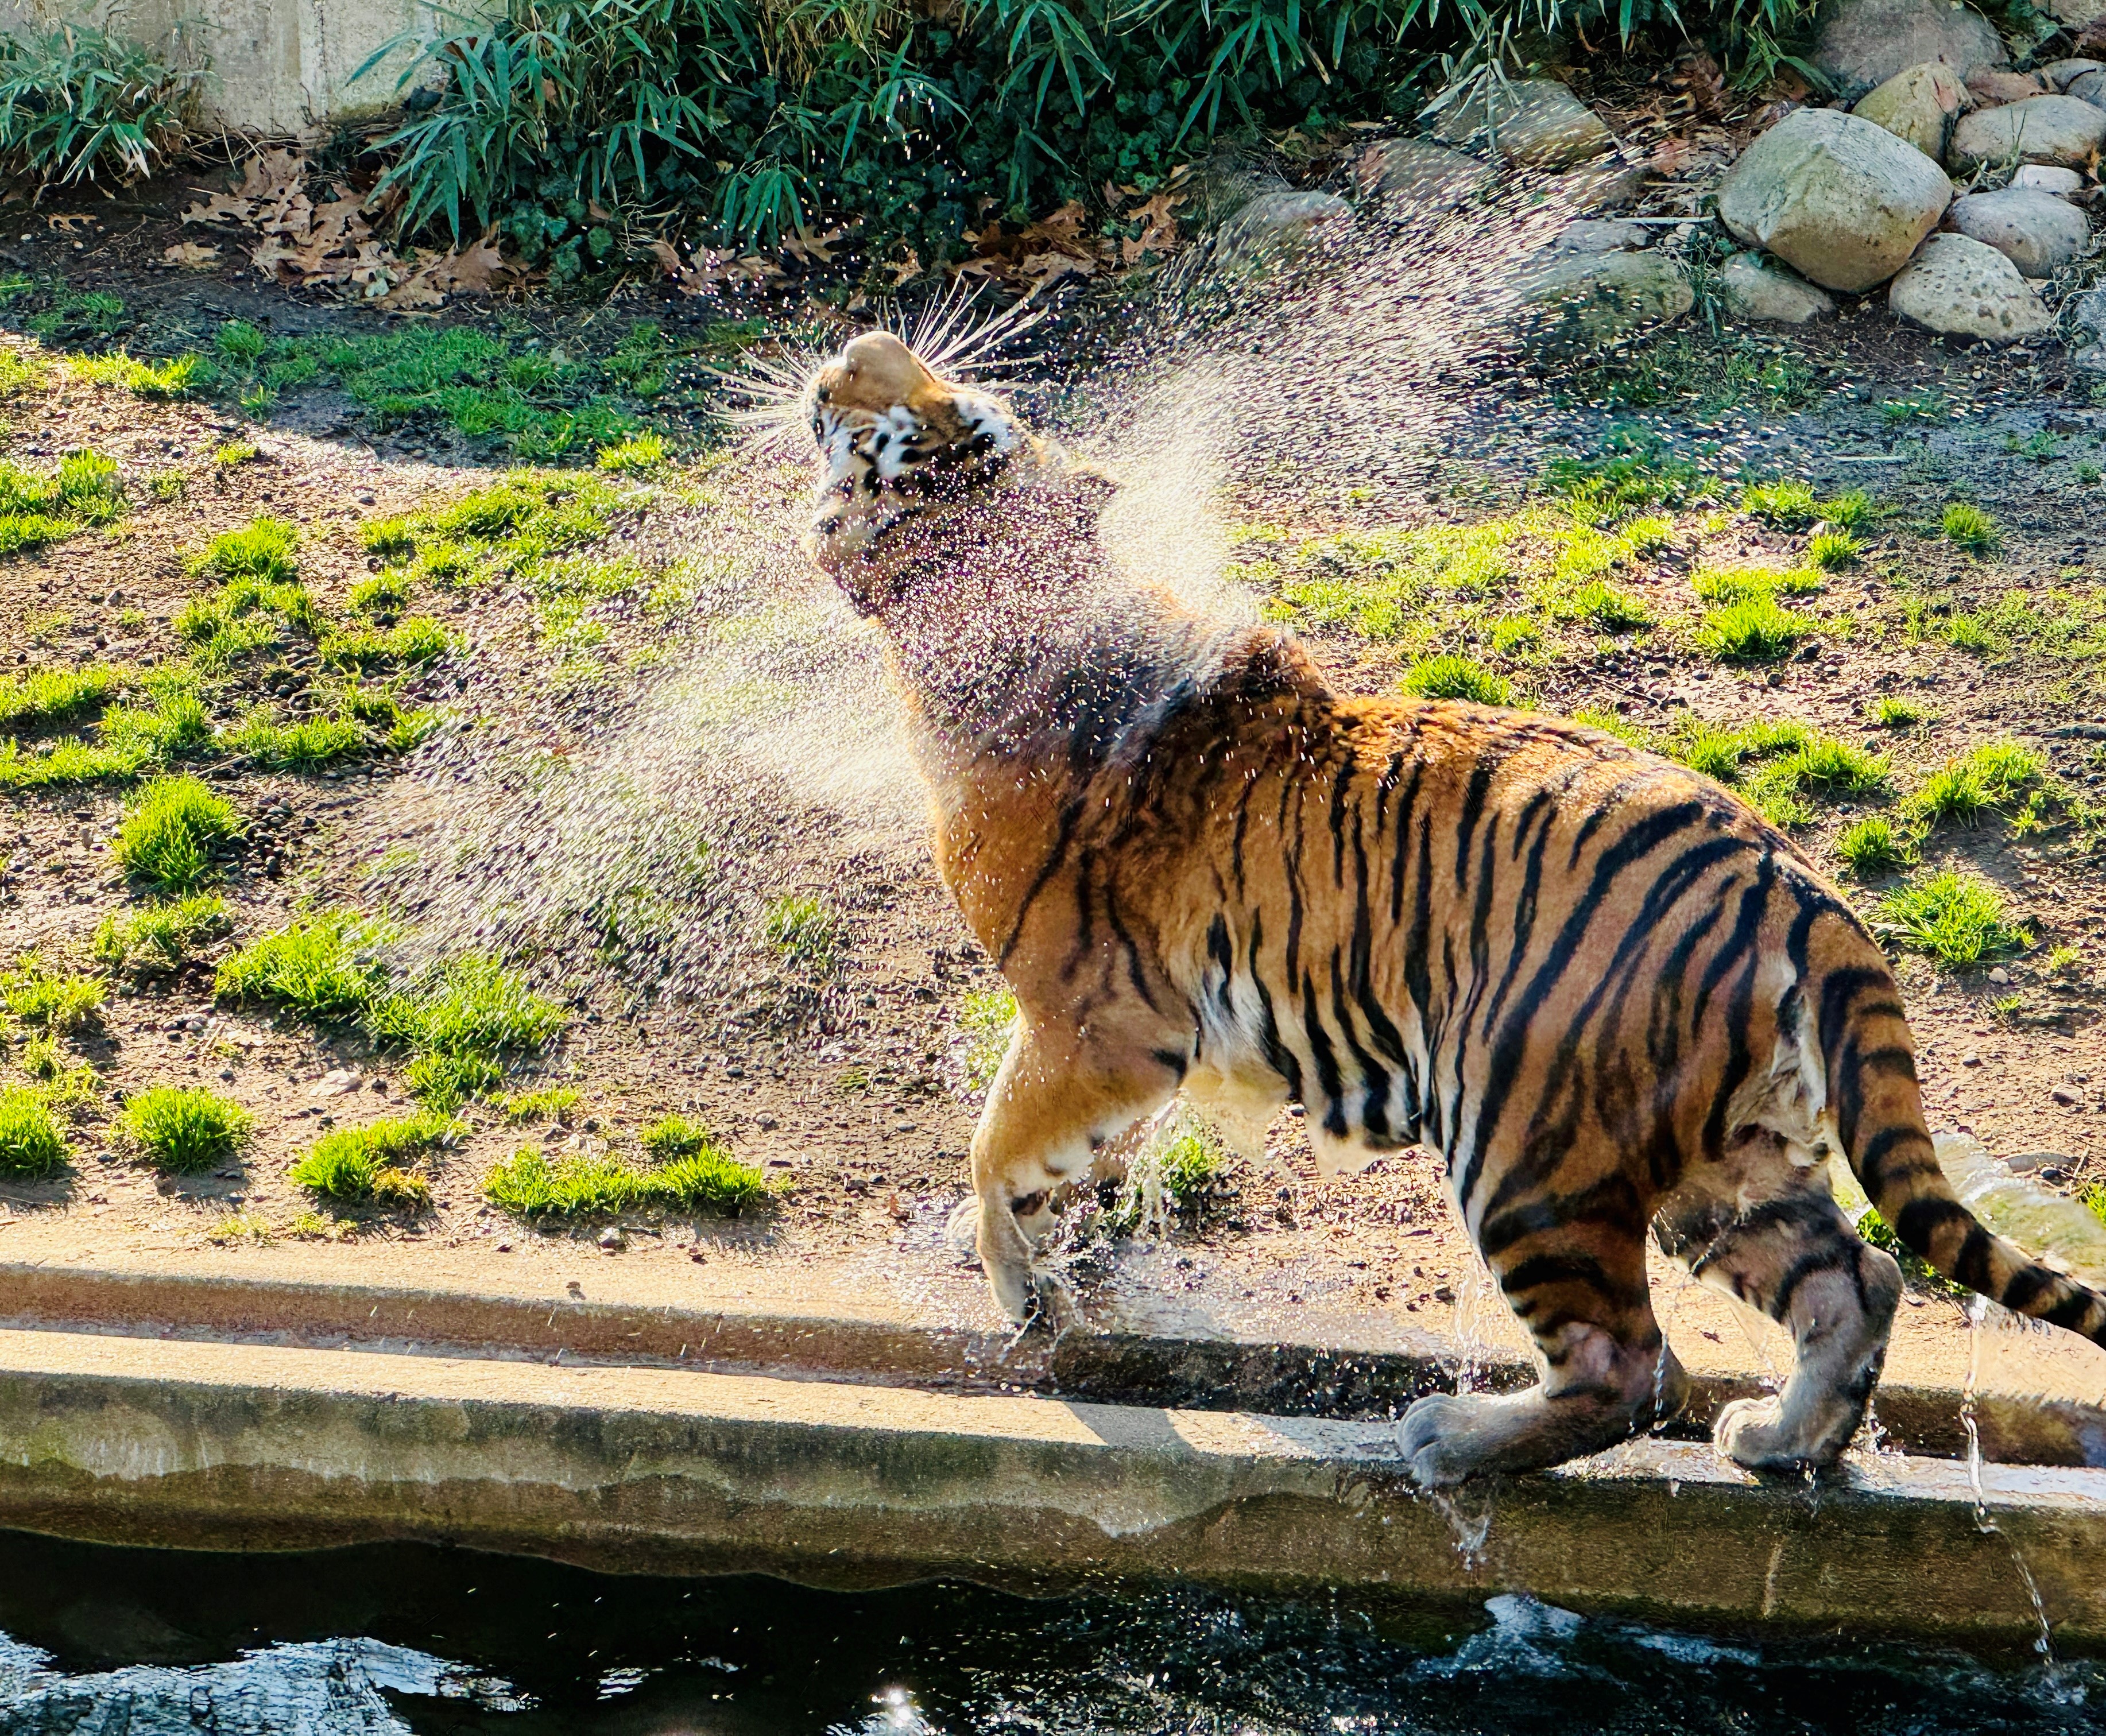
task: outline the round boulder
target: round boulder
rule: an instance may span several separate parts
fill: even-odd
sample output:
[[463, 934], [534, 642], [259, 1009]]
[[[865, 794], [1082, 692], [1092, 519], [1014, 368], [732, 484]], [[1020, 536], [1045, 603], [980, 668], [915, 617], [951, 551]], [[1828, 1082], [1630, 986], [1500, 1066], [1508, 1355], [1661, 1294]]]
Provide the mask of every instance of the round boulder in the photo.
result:
[[2065, 94], [2096, 107], [2106, 108], [2106, 67], [2086, 70], [2075, 77], [2064, 88]]
[[2072, 95], [2041, 95], [2007, 105], [1977, 110], [1961, 118], [1953, 129], [1947, 160], [1957, 172], [1966, 173], [1981, 166], [2022, 163], [2044, 163], [2070, 167], [2083, 167], [2106, 141], [2106, 111]]
[[1835, 312], [1837, 303], [1826, 292], [1777, 264], [1768, 262], [1753, 252], [1741, 252], [1729, 256], [1718, 268], [1715, 283], [1728, 312], [1741, 320], [1762, 323], [1800, 324]]
[[2051, 61], [2040, 69], [2041, 74], [2054, 91], [2066, 91], [2078, 78], [2087, 74], [2106, 70], [2106, 64], [2090, 58], [2072, 57]]
[[2052, 324], [2051, 316], [2009, 259], [1988, 245], [1957, 234], [1934, 235], [1893, 280], [1889, 290], [1889, 306], [1897, 315], [1933, 332], [1995, 342], [2008, 342], [2045, 333]]
[[1603, 155], [1613, 149], [1615, 140], [1604, 123], [1565, 84], [1552, 79], [1530, 79], [1491, 86], [1438, 112], [1432, 130], [1435, 137], [1450, 145], [1481, 144], [1512, 166], [1557, 170]]
[[1818, 68], [1845, 92], [1860, 92], [1884, 82], [1906, 68], [1929, 61], [1940, 61], [1963, 76], [1977, 67], [2006, 65], [2009, 56], [1998, 32], [1980, 13], [1947, 0], [1844, 0], [1821, 25], [1814, 56]]
[[1464, 204], [1492, 184], [1494, 172], [1482, 161], [1428, 140], [1407, 137], [1388, 140], [1369, 148], [1356, 165], [1356, 177], [1364, 195], [1382, 199], [1399, 207], [1417, 207], [1429, 210], [1447, 210]]
[[1676, 262], [1655, 251], [1616, 251], [1584, 253], [1545, 251], [1524, 265], [1516, 325], [1524, 346], [1540, 354], [1567, 355], [1605, 348], [1642, 329], [1678, 318], [1694, 305], [1694, 291]]
[[1755, 140], [1729, 172], [1718, 194], [1718, 216], [1736, 239], [1773, 253], [1808, 279], [1828, 289], [1853, 293], [1871, 288], [1898, 271], [1943, 214], [1953, 192], [1946, 174], [1922, 152], [1871, 121], [1835, 110], [1801, 108]]
[[1908, 68], [1880, 85], [1858, 101], [1852, 112], [1896, 135], [1934, 160], [1942, 160], [1951, 127], [1958, 115], [1970, 106], [1969, 94], [1957, 73], [1941, 61], [1929, 61]]
[[1352, 208], [1343, 198], [1319, 191], [1278, 190], [1262, 194], [1246, 203], [1222, 224], [1217, 233], [1217, 257], [1226, 266], [1254, 266], [1297, 257], [1343, 235], [1352, 225]]
[[2069, 199], [2081, 193], [2086, 180], [2079, 171], [2055, 165], [2024, 164], [2017, 168], [2010, 184], [2012, 187], [2026, 188]]
[[1996, 191], [1968, 195], [1956, 200], [1947, 214], [1947, 226], [1956, 233], [1996, 248], [2028, 278], [2046, 278], [2076, 260], [2085, 250], [2089, 239], [2089, 223], [2081, 211], [2053, 194], [2028, 188], [2010, 187]]

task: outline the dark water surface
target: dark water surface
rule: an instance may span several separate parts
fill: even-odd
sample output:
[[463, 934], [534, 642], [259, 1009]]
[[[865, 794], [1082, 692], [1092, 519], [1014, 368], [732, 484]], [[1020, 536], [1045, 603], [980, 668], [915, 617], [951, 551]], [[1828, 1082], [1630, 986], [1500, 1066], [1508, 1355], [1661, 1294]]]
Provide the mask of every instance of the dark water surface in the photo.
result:
[[528, 1561], [410, 1546], [250, 1557], [110, 1549], [0, 1532], [0, 1732], [149, 1736], [179, 1732], [397, 1733], [960, 1732], [1421, 1733], [1494, 1736], [1710, 1736], [1810, 1732], [2106, 1734], [2106, 1670], [2095, 1662], [1988, 1662], [1926, 1649], [1703, 1638], [1571, 1614], [1513, 1596], [1455, 1610], [1360, 1609], [1181, 1591], [1026, 1600], [950, 1583], [858, 1594], [813, 1591], [755, 1576], [698, 1581], [612, 1577]]

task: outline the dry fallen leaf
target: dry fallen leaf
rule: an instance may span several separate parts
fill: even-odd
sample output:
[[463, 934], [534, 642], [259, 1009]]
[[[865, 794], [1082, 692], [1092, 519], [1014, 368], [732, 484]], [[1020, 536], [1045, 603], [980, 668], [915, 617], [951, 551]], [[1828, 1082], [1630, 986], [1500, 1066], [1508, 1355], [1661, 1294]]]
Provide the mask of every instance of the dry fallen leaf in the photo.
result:
[[173, 245], [164, 249], [164, 257], [169, 262], [187, 267], [199, 269], [208, 268], [219, 263], [222, 257], [221, 251], [217, 245], [187, 242]]

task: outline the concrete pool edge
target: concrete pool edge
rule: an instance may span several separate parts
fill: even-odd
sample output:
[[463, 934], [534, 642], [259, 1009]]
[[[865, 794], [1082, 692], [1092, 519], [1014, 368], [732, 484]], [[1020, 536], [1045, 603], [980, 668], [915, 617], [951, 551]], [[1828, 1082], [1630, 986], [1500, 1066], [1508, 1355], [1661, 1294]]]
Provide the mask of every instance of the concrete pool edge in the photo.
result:
[[[724, 1300], [697, 1306], [514, 1293], [9, 1262], [0, 1266], [0, 1327], [78, 1331], [498, 1357], [574, 1359], [868, 1382], [952, 1392], [1024, 1390], [1107, 1403], [1349, 1417], [1387, 1416], [1424, 1392], [1451, 1388], [1463, 1348], [1437, 1332], [1418, 1331], [1415, 1349], [1315, 1344], [1235, 1335], [1082, 1327], [1054, 1339], [969, 1324], [930, 1322], [905, 1304], [846, 1304], [818, 1281], [800, 1305]], [[2106, 1466], [2106, 1407], [2068, 1394], [1982, 1390], [1974, 1406], [1984, 1456], [1994, 1463]], [[1876, 1412], [1889, 1443], [1911, 1454], [1956, 1459], [1967, 1452], [1959, 1388], [1889, 1377], [1879, 1391]], [[1754, 1378], [1698, 1371], [1692, 1407], [1674, 1432], [1696, 1438], [1717, 1404], [1763, 1389]], [[1492, 1386], [1526, 1385], [1534, 1371], [1512, 1355], [1479, 1352], [1476, 1367]]]
[[[1517, 1589], [1575, 1608], [1687, 1625], [2024, 1642], [2037, 1626], [2017, 1557], [2033, 1577], [2059, 1644], [2106, 1645], [2106, 1471], [1988, 1467], [1985, 1533], [1963, 1465], [1881, 1457], [1820, 1488], [1757, 1483], [1692, 1443], [1644, 1439], [1584, 1465], [1468, 1495], [1459, 1515], [1403, 1488], [1387, 1426], [645, 1368], [547, 1364], [38, 1331], [0, 1331], [0, 1526], [107, 1541], [223, 1548], [286, 1548], [414, 1538], [635, 1573], [764, 1570], [823, 1582], [863, 1584], [943, 1576], [1038, 1591], [1096, 1580], [1189, 1580], [1234, 1589], [1454, 1598]], [[1463, 1560], [1457, 1533], [1489, 1516], [1481, 1563]]]

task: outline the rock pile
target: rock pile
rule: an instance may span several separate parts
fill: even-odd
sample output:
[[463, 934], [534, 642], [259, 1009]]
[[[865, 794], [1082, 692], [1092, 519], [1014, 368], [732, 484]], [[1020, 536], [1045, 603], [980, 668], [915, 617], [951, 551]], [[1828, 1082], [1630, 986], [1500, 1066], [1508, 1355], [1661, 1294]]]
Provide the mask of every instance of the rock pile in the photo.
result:
[[[2054, 324], [2041, 291], [2095, 252], [2091, 212], [2106, 208], [2099, 164], [2106, 152], [2106, 60], [2074, 56], [2015, 69], [1995, 27], [1960, 0], [1839, 0], [1821, 25], [1815, 58], [1847, 106], [1790, 108], [1740, 153], [1717, 190], [1717, 219], [1744, 251], [1728, 253], [1713, 281], [1724, 309], [1741, 320], [1801, 324], [1835, 313], [1837, 297], [1884, 289], [1894, 314], [1934, 332], [2001, 344], [2041, 335]], [[1387, 140], [1357, 163], [1355, 189], [1363, 204], [1445, 221], [1496, 195], [1508, 175], [1526, 173], [1526, 195], [1580, 217], [1518, 262], [1512, 278], [1517, 332], [1529, 346], [1555, 352], [1599, 347], [1683, 315], [1695, 302], [1688, 271], [1674, 253], [1650, 244], [1673, 221], [1596, 221], [1632, 203], [1644, 187], [1644, 168], [1625, 159], [1610, 130], [1565, 83], [1539, 78], [1490, 85], [1429, 114], [1427, 137]], [[1355, 220], [1351, 208], [1330, 195], [1279, 194], [1259, 201], [1223, 231], [1224, 252], [1234, 256], [1339, 231]], [[2050, 0], [2057, 15], [2086, 9], [2099, 20], [2080, 43], [2106, 32], [2106, 0]], [[2094, 365], [2106, 368], [2106, 340], [2073, 324]]]

